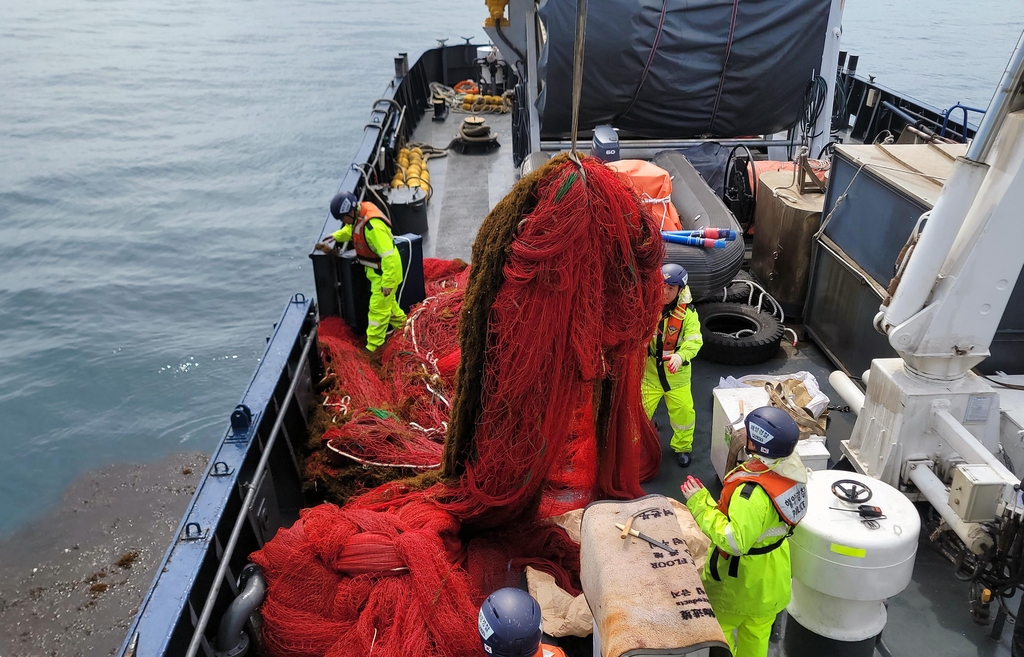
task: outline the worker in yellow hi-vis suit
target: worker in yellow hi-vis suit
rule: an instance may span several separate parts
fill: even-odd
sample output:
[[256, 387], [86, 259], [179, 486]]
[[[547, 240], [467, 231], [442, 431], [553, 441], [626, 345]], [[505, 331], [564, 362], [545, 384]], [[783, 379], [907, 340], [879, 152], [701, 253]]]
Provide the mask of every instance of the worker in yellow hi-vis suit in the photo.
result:
[[395, 245], [390, 222], [377, 206], [369, 202], [359, 202], [355, 195], [348, 192], [341, 192], [332, 199], [331, 214], [345, 225], [328, 239], [339, 243], [352, 240], [359, 264], [364, 265], [371, 288], [368, 318], [367, 339], [367, 351], [374, 352], [383, 344], [389, 327], [397, 329], [403, 327], [406, 317], [397, 300], [397, 291], [403, 280], [403, 273], [401, 257]]
[[662, 266], [664, 308], [656, 331], [650, 342], [641, 390], [644, 407], [648, 417], [652, 417], [660, 401], [664, 397], [673, 433], [670, 445], [681, 467], [690, 466], [695, 417], [691, 388], [691, 362], [702, 345], [699, 319], [696, 311], [689, 305], [692, 300], [687, 286], [688, 274], [681, 265], [669, 263]]
[[785, 411], [770, 406], [752, 410], [745, 418], [746, 448], [752, 458], [725, 475], [721, 497], [717, 503], [697, 479], [689, 476], [681, 489], [695, 521], [712, 543], [702, 577], [706, 592], [735, 657], [767, 657], [772, 624], [779, 612], [788, 605], [791, 595], [791, 568], [788, 538], [807, 511], [806, 469], [794, 451], [799, 438], [799, 426]]

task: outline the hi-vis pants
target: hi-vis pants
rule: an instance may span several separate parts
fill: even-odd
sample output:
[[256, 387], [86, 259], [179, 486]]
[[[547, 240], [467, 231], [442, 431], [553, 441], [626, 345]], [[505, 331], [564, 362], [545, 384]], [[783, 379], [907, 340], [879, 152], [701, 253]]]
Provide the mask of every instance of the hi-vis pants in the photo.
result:
[[664, 397], [673, 433], [670, 445], [674, 452], [691, 452], [695, 421], [695, 414], [690, 384], [691, 368], [689, 364], [685, 365], [675, 374], [665, 374], [671, 390], [665, 391], [659, 378], [654, 358], [648, 356], [641, 388], [643, 405], [648, 417], [652, 417], [660, 401]]
[[406, 316], [397, 302], [397, 288], [392, 289], [388, 296], [384, 296], [381, 290], [381, 275], [367, 268], [367, 274], [371, 287], [371, 294], [369, 304], [367, 335], [367, 349], [372, 352], [383, 345], [389, 327], [397, 329], [402, 328], [406, 320]]

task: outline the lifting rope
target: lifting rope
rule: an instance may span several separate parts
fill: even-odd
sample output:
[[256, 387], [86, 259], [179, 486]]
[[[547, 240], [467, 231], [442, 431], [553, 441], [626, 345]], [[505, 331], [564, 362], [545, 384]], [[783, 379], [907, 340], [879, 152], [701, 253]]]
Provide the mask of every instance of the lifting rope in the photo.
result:
[[577, 153], [577, 145], [579, 110], [582, 86], [588, 0], [577, 0], [577, 19], [575, 31], [573, 66], [572, 104], [571, 141], [571, 146], [569, 156], [579, 168], [581, 175], [585, 175], [584, 170]]

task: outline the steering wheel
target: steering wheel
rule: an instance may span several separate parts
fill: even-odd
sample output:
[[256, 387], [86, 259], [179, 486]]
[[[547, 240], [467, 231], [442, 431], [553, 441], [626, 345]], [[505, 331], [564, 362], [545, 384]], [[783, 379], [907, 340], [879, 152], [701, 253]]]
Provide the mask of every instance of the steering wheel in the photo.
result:
[[858, 481], [850, 479], [842, 479], [834, 482], [831, 486], [831, 490], [834, 495], [841, 500], [849, 503], [862, 504], [871, 499], [872, 495], [872, 491], [864, 484]]

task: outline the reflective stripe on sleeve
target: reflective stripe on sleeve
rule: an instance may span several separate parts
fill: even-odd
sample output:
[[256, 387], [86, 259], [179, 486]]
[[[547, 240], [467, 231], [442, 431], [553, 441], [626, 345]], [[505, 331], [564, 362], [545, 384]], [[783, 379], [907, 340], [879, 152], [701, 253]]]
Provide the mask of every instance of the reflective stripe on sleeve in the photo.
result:
[[724, 533], [730, 547], [730, 553], [734, 556], [741, 556], [741, 552], [736, 542], [731, 525], [731, 523], [725, 527]]
[[759, 543], [768, 538], [783, 536], [789, 532], [788, 526], [782, 525], [770, 528], [764, 532], [756, 539], [755, 543]]

